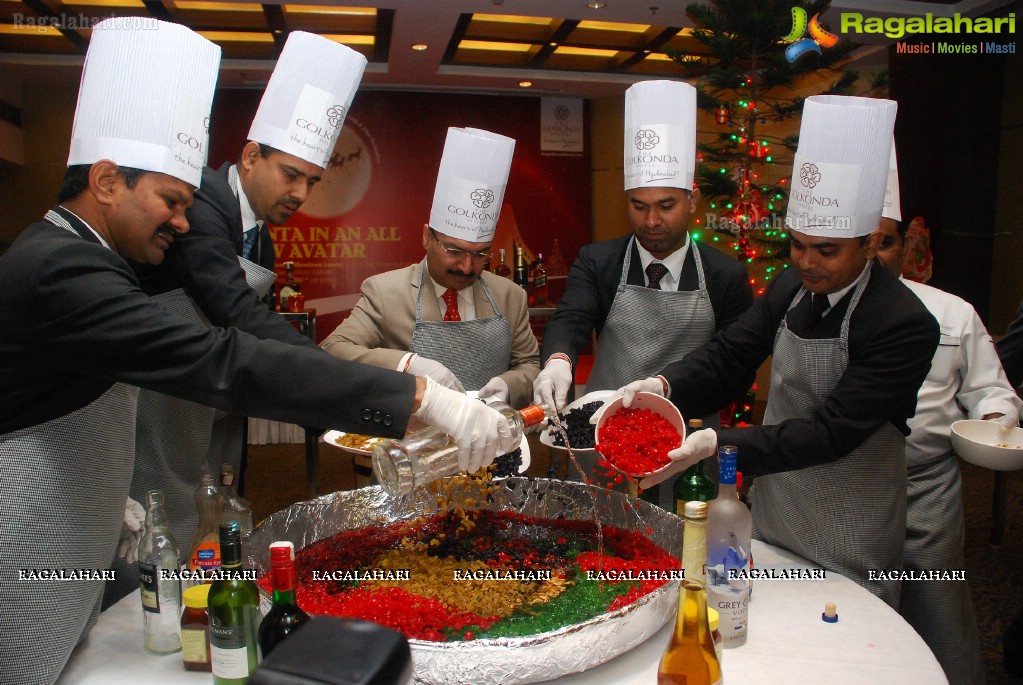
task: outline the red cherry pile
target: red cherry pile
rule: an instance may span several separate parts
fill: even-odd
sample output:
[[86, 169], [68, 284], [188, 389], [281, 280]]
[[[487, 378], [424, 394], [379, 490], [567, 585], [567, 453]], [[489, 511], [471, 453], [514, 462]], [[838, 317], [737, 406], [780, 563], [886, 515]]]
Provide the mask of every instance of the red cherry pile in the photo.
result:
[[627, 474], [641, 476], [653, 472], [669, 463], [668, 452], [680, 446], [681, 437], [668, 419], [648, 409], [622, 408], [604, 421], [598, 432], [596, 450], [615, 468]]

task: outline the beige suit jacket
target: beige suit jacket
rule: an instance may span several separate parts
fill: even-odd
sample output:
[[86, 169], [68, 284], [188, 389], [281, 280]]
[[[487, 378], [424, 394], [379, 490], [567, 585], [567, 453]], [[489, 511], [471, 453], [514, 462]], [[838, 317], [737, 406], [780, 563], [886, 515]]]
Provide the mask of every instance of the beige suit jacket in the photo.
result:
[[[364, 281], [361, 288], [361, 297], [349, 316], [321, 343], [321, 347], [336, 357], [395, 370], [404, 354], [409, 351], [415, 322], [415, 304], [419, 289], [418, 264], [372, 276]], [[539, 350], [530, 326], [525, 291], [508, 279], [485, 271], [481, 276], [486, 282], [494, 301], [507, 321], [513, 342], [507, 371], [501, 375], [509, 387], [511, 406], [519, 408], [532, 403], [532, 385], [539, 371]], [[424, 278], [424, 288], [428, 289], [422, 300], [422, 320], [427, 321], [442, 321], [442, 316], [430, 278]], [[473, 285], [476, 318], [486, 318], [496, 315], [477, 280]], [[473, 354], [474, 340], [465, 340], [465, 354]]]

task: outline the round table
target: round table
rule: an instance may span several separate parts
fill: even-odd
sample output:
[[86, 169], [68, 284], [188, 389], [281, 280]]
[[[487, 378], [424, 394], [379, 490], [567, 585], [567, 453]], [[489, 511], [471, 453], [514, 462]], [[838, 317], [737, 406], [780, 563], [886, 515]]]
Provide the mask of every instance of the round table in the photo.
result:
[[[838, 573], [823, 571], [824, 578], [779, 580], [761, 578], [754, 581], [749, 620], [749, 637], [745, 646], [724, 650], [723, 668], [725, 682], [751, 685], [771, 683], [848, 685], [937, 685], [948, 683], [939, 664], [923, 640], [899, 614], [869, 592]], [[180, 654], [158, 657], [143, 652], [140, 596], [137, 590], [103, 613], [85, 642], [77, 647], [58, 682], [62, 685], [133, 685], [147, 681], [170, 685], [209, 684], [211, 674], [183, 671]], [[548, 682], [560, 685], [651, 685], [656, 682], [657, 665], [671, 630], [670, 624], [640, 646], [595, 668]], [[816, 569], [820, 568], [782, 549], [754, 540], [753, 553], [757, 570]], [[820, 620], [826, 601], [837, 604], [838, 623], [826, 623]]]

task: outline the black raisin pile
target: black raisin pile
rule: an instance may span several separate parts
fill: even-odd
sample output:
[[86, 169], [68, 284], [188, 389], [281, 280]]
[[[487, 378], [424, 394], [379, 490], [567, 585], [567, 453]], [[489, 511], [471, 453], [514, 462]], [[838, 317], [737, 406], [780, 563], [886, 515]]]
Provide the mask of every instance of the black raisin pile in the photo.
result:
[[[567, 433], [570, 444], [573, 449], [593, 449], [595, 445], [594, 436], [594, 426], [589, 423], [590, 418], [605, 402], [595, 401], [570, 410], [567, 414], [558, 414], [563, 427]], [[564, 438], [559, 431], [552, 430], [554, 445], [565, 446]]]
[[520, 448], [510, 453], [498, 456], [493, 463], [492, 468], [494, 477], [507, 477], [517, 475], [522, 463], [522, 450]]

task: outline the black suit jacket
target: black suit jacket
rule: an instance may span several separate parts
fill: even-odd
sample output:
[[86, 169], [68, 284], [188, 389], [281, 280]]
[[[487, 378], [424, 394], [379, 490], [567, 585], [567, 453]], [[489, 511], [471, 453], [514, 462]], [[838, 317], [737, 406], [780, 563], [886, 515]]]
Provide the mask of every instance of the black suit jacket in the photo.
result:
[[[590, 342], [591, 334], [595, 331], [599, 337], [607, 318], [622, 274], [630, 234], [625, 236], [584, 246], [570, 270], [564, 293], [543, 334], [542, 364], [554, 353], [565, 353], [575, 366], [580, 351]], [[714, 311], [716, 330], [721, 331], [736, 320], [753, 303], [753, 293], [743, 264], [713, 248], [692, 240], [681, 274], [679, 291], [697, 290], [699, 284], [692, 249], [699, 249], [705, 274], [707, 288]], [[633, 248], [627, 284], [646, 285], [637, 248]], [[684, 336], [684, 330], [673, 333]]]
[[1010, 324], [1005, 336], [996, 343], [996, 349], [1010, 383], [1015, 388], [1019, 388], [1023, 383], [1023, 302], [1021, 302], [1014, 319]]
[[321, 351], [254, 337], [235, 328], [210, 328], [174, 315], [142, 291], [129, 264], [117, 254], [102, 245], [70, 214], [67, 221], [80, 227], [81, 236], [43, 221], [26, 228], [0, 262], [0, 388], [0, 434], [35, 425], [84, 407], [118, 381], [236, 413], [307, 425], [331, 426], [347, 431], [401, 438], [414, 402], [415, 378], [408, 374], [335, 359]]
[[[239, 202], [228, 182], [229, 163], [216, 170], [204, 169], [200, 188], [195, 194], [193, 205], [187, 214], [190, 230], [177, 238], [167, 253], [164, 263], [156, 267], [135, 267], [146, 293], [153, 294], [181, 287], [192, 297], [213, 325], [223, 327], [234, 326], [255, 336], [318, 349], [314, 342], [301, 334], [280, 316], [269, 310], [248, 285], [238, 259], [242, 252], [243, 232]], [[265, 224], [249, 259], [269, 269], [274, 266], [274, 250]]]
[[[907, 419], [915, 414], [917, 393], [928, 372], [939, 340], [939, 325], [921, 301], [888, 270], [875, 263], [861, 300], [850, 318], [849, 363], [835, 388], [810, 419], [789, 419], [775, 425], [721, 430], [718, 442], [739, 447], [739, 469], [745, 473], [762, 474], [802, 468], [839, 459], [853, 450], [887, 421], [908, 436]], [[760, 365], [772, 354], [776, 332], [802, 282], [795, 268], [783, 272], [740, 319], [705, 345], [662, 371], [671, 386], [671, 398], [685, 416], [703, 416], [719, 409], [751, 384]], [[835, 337], [852, 296], [850, 291], [813, 330], [812, 338]]]

